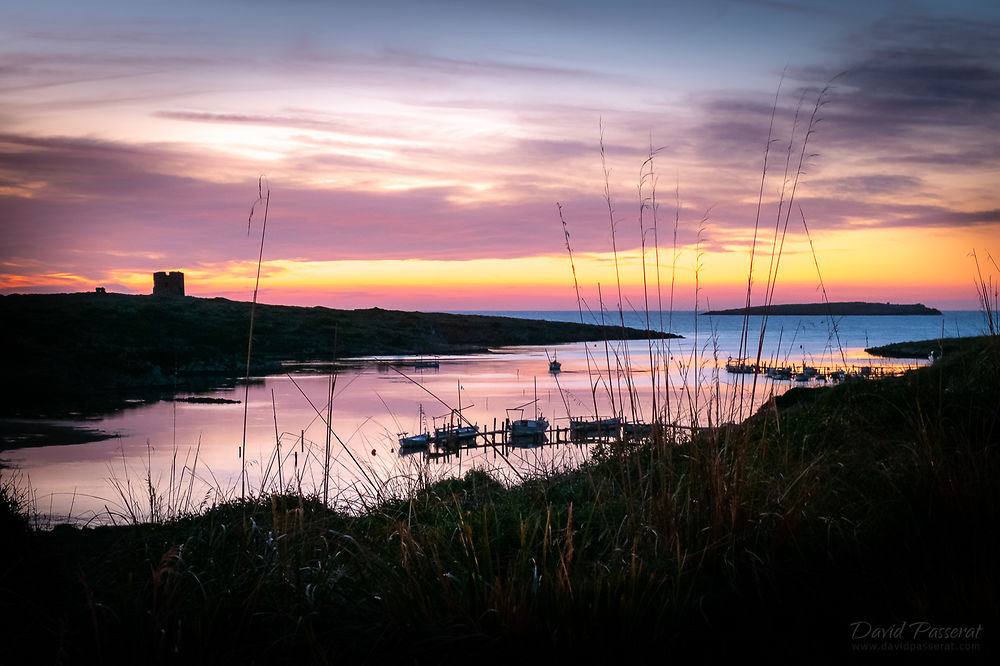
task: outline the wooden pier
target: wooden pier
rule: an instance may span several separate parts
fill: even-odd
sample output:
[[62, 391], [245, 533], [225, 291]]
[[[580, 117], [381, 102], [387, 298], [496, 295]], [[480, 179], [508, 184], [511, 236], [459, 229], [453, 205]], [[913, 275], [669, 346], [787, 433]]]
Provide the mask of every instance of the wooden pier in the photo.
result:
[[425, 449], [405, 451], [409, 453], [421, 453], [432, 459], [447, 458], [456, 455], [461, 455], [462, 451], [494, 448], [506, 455], [510, 449], [527, 449], [550, 445], [570, 444], [583, 445], [616, 441], [637, 441], [651, 437], [656, 428], [676, 430], [695, 430], [691, 427], [672, 424], [658, 424], [634, 423], [618, 420], [618, 423], [609, 427], [603, 423], [587, 422], [588, 428], [581, 428], [580, 422], [573, 422], [569, 425], [548, 427], [541, 439], [534, 437], [519, 437], [511, 434], [509, 420], [500, 421], [494, 419], [491, 427], [480, 431], [473, 437], [468, 437], [460, 441], [436, 442], [433, 436]]
[[860, 379], [868, 379], [903, 375], [908, 371], [922, 366], [918, 364], [899, 365], [855, 364], [834, 366], [799, 364], [782, 364], [770, 365], [766, 363], [759, 364], [729, 359], [723, 368], [730, 374], [759, 374], [775, 380], [799, 382], [810, 381], [837, 381], [851, 378]]
[[[640, 441], [652, 437], [657, 430], [698, 431], [702, 428], [672, 424], [633, 423], [617, 417], [587, 421], [571, 419], [569, 425], [554, 425], [539, 433], [524, 437], [512, 436], [510, 419], [493, 419], [492, 425], [483, 430], [476, 429], [475, 433], [456, 436], [444, 432], [439, 436], [430, 436], [426, 447], [418, 449], [409, 448], [400, 452], [421, 453], [430, 458], [437, 459], [460, 455], [462, 451], [490, 448], [500, 451], [504, 456], [512, 448], [533, 448], [546, 445], [567, 444], [583, 445], [602, 442], [623, 441]], [[731, 358], [723, 367], [731, 374], [759, 374], [775, 381], [814, 385], [821, 383], [897, 376], [921, 366], [917, 364], [909, 365], [863, 365], [833, 366], [746, 364], [734, 363]]]

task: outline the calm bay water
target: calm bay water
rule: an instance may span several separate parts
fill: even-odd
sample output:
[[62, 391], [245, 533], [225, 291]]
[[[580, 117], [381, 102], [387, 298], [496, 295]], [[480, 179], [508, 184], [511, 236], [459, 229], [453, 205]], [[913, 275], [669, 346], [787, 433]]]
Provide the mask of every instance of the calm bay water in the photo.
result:
[[[491, 353], [437, 358], [439, 368], [414, 368], [415, 358], [391, 357], [353, 360], [339, 368], [333, 389], [331, 460], [328, 485], [331, 504], [353, 509], [377, 497], [401, 493], [420, 480], [448, 477], [478, 466], [511, 482], [526, 473], [576, 466], [590, 454], [586, 444], [498, 450], [488, 447], [443, 459], [427, 459], [420, 454], [400, 455], [397, 440], [401, 432], [420, 432], [419, 413], [425, 414], [427, 427], [443, 423], [455, 408], [486, 431], [510, 417], [543, 413], [554, 426], [566, 426], [569, 417], [592, 418], [622, 411], [628, 421], [651, 418], [654, 393], [661, 409], [669, 397], [672, 421], [704, 423], [744, 418], [766, 398], [793, 385], [759, 378], [751, 399], [752, 377], [729, 375], [722, 369], [728, 358], [739, 358], [743, 317], [704, 317], [690, 312], [650, 313], [649, 327], [684, 335], [678, 340], [590, 343], [497, 349]], [[20, 468], [33, 489], [36, 510], [56, 521], [109, 522], [150, 515], [150, 485], [163, 512], [191, 510], [242, 493], [241, 472], [245, 459], [248, 492], [283, 485], [301, 486], [306, 491], [322, 491], [331, 375], [299, 371], [290, 375], [269, 376], [251, 385], [247, 405], [164, 402], [137, 407], [84, 424], [116, 435], [112, 439], [88, 444], [17, 449], [0, 453], [6, 464]], [[786, 365], [842, 366], [889, 365], [912, 367], [927, 361], [895, 361], [870, 358], [863, 348], [894, 342], [981, 334], [984, 325], [980, 312], [950, 311], [941, 316], [862, 317], [770, 317], [765, 333], [761, 360]], [[483, 312], [483, 313], [560, 321], [580, 321], [578, 312]], [[243, 401], [244, 387], [213, 392], [208, 397]], [[762, 319], [750, 320], [751, 355], [755, 357]], [[625, 326], [646, 328], [646, 314], [625, 313]], [[556, 376], [548, 372], [548, 359], [559, 359], [564, 370]], [[240, 459], [245, 406], [247, 418], [246, 458]], [[606, 323], [619, 324], [618, 314], [607, 313]]]

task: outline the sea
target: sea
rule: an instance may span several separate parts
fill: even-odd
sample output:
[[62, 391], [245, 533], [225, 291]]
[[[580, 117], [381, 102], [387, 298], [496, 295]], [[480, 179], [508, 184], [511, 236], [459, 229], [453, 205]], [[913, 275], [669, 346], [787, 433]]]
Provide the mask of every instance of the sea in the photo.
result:
[[[898, 372], [928, 364], [930, 359], [882, 359], [867, 355], [864, 348], [897, 342], [980, 335], [987, 324], [979, 311], [945, 311], [941, 316], [773, 316], [769, 317], [709, 316], [689, 312], [482, 311], [462, 313], [603, 324], [674, 333], [678, 338], [493, 348], [487, 353], [426, 357], [391, 356], [344, 359], [332, 373], [330, 366], [290, 366], [287, 372], [252, 379], [249, 384], [175, 397], [208, 402], [166, 401], [146, 403], [85, 421], [55, 420], [44, 423], [100, 430], [109, 436], [105, 440], [69, 445], [57, 443], [1, 451], [0, 460], [30, 493], [31, 506], [41, 524], [110, 524], [163, 519], [203, 510], [219, 502], [278, 489], [315, 493], [340, 510], [358, 512], [387, 498], [404, 496], [427, 483], [481, 469], [508, 484], [534, 475], [558, 473], [579, 465], [592, 454], [594, 444], [554, 443], [538, 446], [479, 446], [443, 456], [399, 450], [399, 438], [462, 420], [488, 432], [502, 430], [505, 419], [545, 417], [553, 428], [567, 428], [570, 419], [589, 420], [617, 415], [630, 422], [649, 422], [657, 412], [681, 428], [709, 426], [744, 419], [769, 398], [794, 386], [826, 386], [828, 378], [796, 382], [726, 372], [726, 363], [758, 362], [798, 369], [807, 366], [829, 370]], [[550, 372], [551, 360], [562, 365], [559, 373]]]

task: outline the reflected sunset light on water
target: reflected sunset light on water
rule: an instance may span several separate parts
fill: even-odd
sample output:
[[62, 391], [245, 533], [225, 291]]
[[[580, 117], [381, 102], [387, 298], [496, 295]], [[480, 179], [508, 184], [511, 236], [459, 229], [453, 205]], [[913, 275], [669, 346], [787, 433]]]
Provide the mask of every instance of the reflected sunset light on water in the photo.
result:
[[[535, 447], [476, 447], [455, 455], [426, 457], [420, 452], [400, 454], [398, 440], [401, 433], [417, 434], [421, 410], [429, 429], [448, 420], [455, 408], [485, 432], [503, 427], [504, 418], [532, 417], [536, 409], [556, 428], [567, 428], [569, 419], [594, 419], [595, 407], [602, 418], [618, 413], [628, 422], [651, 422], [654, 382], [660, 413], [669, 408], [670, 424], [703, 426], [742, 420], [772, 396], [802, 383], [757, 377], [726, 373], [724, 364], [738, 355], [742, 317], [706, 317], [683, 311], [671, 317], [680, 339], [595, 342], [495, 349], [489, 353], [432, 357], [388, 357], [346, 360], [338, 364], [332, 413], [330, 502], [351, 511], [388, 496], [400, 496], [427, 480], [459, 475], [474, 467], [510, 483], [523, 476], [572, 468], [588, 458], [594, 444], [554, 444]], [[177, 510], [239, 496], [244, 386], [211, 392], [207, 397], [241, 402], [207, 404], [161, 401], [85, 422], [57, 422], [100, 429], [115, 436], [101, 442], [7, 450], [4, 459], [21, 468], [31, 482], [36, 509], [56, 520], [111, 522], [128, 513], [126, 497], [139, 505], [132, 510], [148, 511], [147, 471], [158, 496]], [[281, 443], [281, 483], [313, 493], [321, 491], [330, 374], [296, 365], [292, 373], [253, 379], [247, 405], [247, 484], [250, 493], [278, 485], [275, 428]], [[770, 317], [762, 363], [793, 366], [842, 367], [880, 366], [903, 369], [926, 364], [927, 360], [878, 359], [865, 354], [864, 347], [897, 341], [976, 333], [982, 326], [982, 314], [970, 311], [911, 317], [838, 317], [836, 333], [826, 317]], [[577, 312], [513, 312], [512, 316], [573, 320]], [[644, 315], [631, 313], [625, 324], [643, 326]], [[548, 372], [550, 359], [558, 359], [563, 369], [557, 374]], [[750, 319], [750, 331], [760, 335], [760, 317]], [[436, 368], [414, 367], [430, 358], [439, 364]], [[650, 371], [651, 349], [656, 379]]]

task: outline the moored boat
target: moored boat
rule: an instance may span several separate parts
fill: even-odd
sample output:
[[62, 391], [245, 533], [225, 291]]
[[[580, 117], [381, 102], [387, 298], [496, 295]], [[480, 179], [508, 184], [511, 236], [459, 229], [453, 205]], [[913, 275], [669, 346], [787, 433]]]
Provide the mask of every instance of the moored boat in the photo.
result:
[[[547, 439], [546, 434], [549, 424], [546, 418], [537, 412], [537, 379], [534, 384], [535, 398], [529, 405], [535, 405], [535, 417], [531, 419], [523, 419], [523, 410], [527, 405], [507, 410], [508, 418], [508, 428], [513, 444], [528, 444], [535, 445], [545, 443]], [[518, 413], [519, 419], [511, 419], [512, 412]]]
[[508, 429], [512, 442], [516, 444], [521, 443], [540, 444], [547, 441], [546, 433], [549, 426], [549, 421], [543, 416], [539, 415], [532, 419], [520, 419], [510, 420]]
[[727, 361], [725, 368], [728, 373], [735, 374], [752, 374], [757, 372], [757, 366], [745, 363], [746, 362], [733, 362], [731, 356]]
[[639, 423], [624, 423], [622, 430], [625, 439], [637, 440], [651, 437], [653, 433], [654, 428], [653, 424]]
[[575, 440], [584, 439], [595, 437], [617, 436], [621, 433], [622, 420], [618, 417], [599, 419], [589, 421], [570, 419], [570, 432], [571, 438]]
[[398, 442], [400, 451], [416, 450], [427, 449], [431, 439], [430, 433], [422, 433], [408, 436], [405, 432], [400, 435]]
[[455, 449], [463, 446], [474, 445], [475, 441], [479, 434], [479, 427], [476, 425], [459, 425], [449, 424], [439, 428], [435, 428], [433, 440], [437, 449]]
[[426, 420], [421, 404], [418, 408], [418, 426], [421, 431], [417, 434], [409, 435], [405, 432], [399, 433], [398, 438], [398, 443], [400, 451], [412, 451], [416, 450], [427, 449], [431, 440], [431, 436], [426, 429]]
[[465, 446], [475, 446], [475, 441], [479, 434], [479, 427], [470, 423], [462, 414], [461, 395], [462, 387], [459, 382], [458, 389], [458, 409], [452, 409], [448, 417], [448, 421], [438, 428], [435, 424], [433, 441], [437, 449], [455, 450]]
[[777, 380], [790, 380], [792, 377], [792, 372], [791, 368], [785, 367], [773, 367], [768, 369], [767, 373], [767, 377]]

